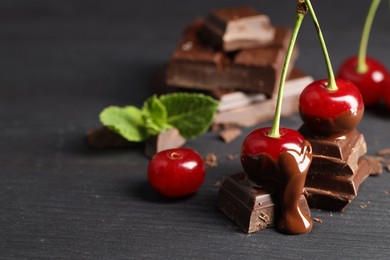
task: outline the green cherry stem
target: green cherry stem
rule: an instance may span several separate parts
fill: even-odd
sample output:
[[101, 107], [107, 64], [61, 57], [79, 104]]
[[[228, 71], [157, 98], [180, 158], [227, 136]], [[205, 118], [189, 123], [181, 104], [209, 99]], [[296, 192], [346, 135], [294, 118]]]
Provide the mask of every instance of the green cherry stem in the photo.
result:
[[326, 63], [328, 74], [328, 83], [327, 87], [328, 91], [337, 91], [338, 87], [336, 83], [334, 74], [332, 66], [327, 49], [323, 35], [317, 18], [313, 8], [311, 4], [310, 0], [304, 0], [307, 5], [313, 20], [321, 45]]
[[358, 73], [362, 74], [366, 72], [367, 72], [368, 68], [366, 62], [366, 56], [369, 37], [374, 18], [379, 5], [381, 1], [382, 0], [373, 0], [366, 18], [361, 38], [358, 56], [357, 71]]
[[298, 3], [297, 10], [295, 26], [290, 40], [281, 75], [278, 92], [275, 112], [273, 125], [268, 135], [269, 137], [278, 138], [280, 137], [280, 132], [279, 132], [281, 112], [282, 103], [284, 88], [285, 83], [288, 69], [295, 44], [298, 34], [298, 33], [307, 10], [306, 6]]

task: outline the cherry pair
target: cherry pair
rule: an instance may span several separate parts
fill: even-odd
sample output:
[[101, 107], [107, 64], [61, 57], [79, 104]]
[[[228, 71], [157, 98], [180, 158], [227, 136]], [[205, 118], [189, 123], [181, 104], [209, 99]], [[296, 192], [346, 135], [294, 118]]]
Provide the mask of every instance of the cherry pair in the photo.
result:
[[324, 136], [342, 135], [354, 129], [360, 121], [363, 115], [364, 109], [363, 99], [359, 91], [353, 83], [340, 79], [335, 79], [323, 36], [313, 8], [309, 0], [300, 0], [298, 5], [296, 25], [291, 39], [281, 77], [274, 120], [272, 128], [261, 128], [251, 132], [244, 141], [241, 152], [241, 163], [246, 173], [252, 181], [269, 185], [277, 188], [281, 197], [280, 201], [282, 214], [277, 226], [281, 232], [293, 234], [300, 234], [309, 232], [313, 226], [309, 217], [303, 214], [298, 204], [299, 199], [302, 194], [306, 177], [312, 158], [310, 145], [298, 131], [292, 129], [279, 128], [282, 97], [287, 68], [291, 54], [301, 23], [306, 12], [310, 11], [317, 30], [328, 71], [328, 79], [316, 81], [305, 88], [300, 97], [299, 104], [299, 111], [305, 126], [311, 130], [315, 135]]

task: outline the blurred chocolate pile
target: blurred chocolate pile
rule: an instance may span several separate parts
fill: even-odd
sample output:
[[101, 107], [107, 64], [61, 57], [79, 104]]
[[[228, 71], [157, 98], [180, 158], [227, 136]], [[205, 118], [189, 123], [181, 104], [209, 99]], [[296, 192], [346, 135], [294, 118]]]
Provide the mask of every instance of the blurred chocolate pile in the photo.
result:
[[[185, 29], [179, 44], [169, 60], [166, 72], [166, 83], [169, 87], [163, 92], [178, 91], [199, 91], [204, 92], [220, 100], [220, 107], [214, 123], [214, 129], [225, 128], [229, 126], [248, 127], [272, 119], [275, 111], [277, 92], [281, 73], [292, 31], [286, 28], [280, 28], [272, 26], [269, 17], [249, 7], [241, 7], [216, 10], [203, 19], [198, 19]], [[294, 64], [298, 54], [297, 48], [295, 48], [288, 73], [288, 79], [286, 83], [282, 111], [282, 116], [288, 116], [298, 111], [298, 97], [305, 86], [313, 81], [311, 77], [295, 69]]]

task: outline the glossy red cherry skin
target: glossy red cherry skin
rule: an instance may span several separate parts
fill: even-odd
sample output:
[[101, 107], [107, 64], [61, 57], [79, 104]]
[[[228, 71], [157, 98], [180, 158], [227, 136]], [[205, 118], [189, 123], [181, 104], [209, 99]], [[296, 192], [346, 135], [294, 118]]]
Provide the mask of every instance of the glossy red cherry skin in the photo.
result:
[[205, 178], [205, 165], [200, 155], [192, 149], [184, 148], [177, 148], [161, 151], [153, 156], [149, 163], [148, 170], [148, 179], [151, 186], [161, 194], [170, 198], [179, 197], [189, 195], [196, 192], [201, 186]]
[[271, 129], [269, 126], [265, 128], [260, 128], [253, 131], [247, 136], [242, 145], [241, 154], [241, 163], [244, 170], [246, 172], [250, 179], [260, 182], [267, 181], [278, 183], [279, 179], [277, 166], [277, 161], [281, 153], [287, 150], [294, 150], [298, 152], [301, 151], [304, 138], [298, 131], [287, 128], [280, 128], [280, 138], [275, 138], [268, 136]]
[[301, 93], [299, 101], [299, 112], [304, 123], [311, 131], [314, 135], [323, 136], [341, 135], [354, 129], [360, 121], [364, 112], [364, 104], [360, 92], [354, 84], [349, 81], [341, 79], [336, 79], [338, 90], [334, 91], [330, 91], [327, 89], [328, 79], [316, 81], [306, 87]]
[[345, 79], [350, 81], [356, 85], [360, 91], [363, 98], [364, 104], [367, 106], [375, 104], [379, 102], [384, 84], [385, 78], [387, 74], [387, 70], [381, 63], [374, 59], [366, 56], [366, 62], [368, 69], [368, 71], [364, 73], [357, 73], [357, 57], [351, 57], [344, 62], [341, 66], [338, 72], [338, 77]]

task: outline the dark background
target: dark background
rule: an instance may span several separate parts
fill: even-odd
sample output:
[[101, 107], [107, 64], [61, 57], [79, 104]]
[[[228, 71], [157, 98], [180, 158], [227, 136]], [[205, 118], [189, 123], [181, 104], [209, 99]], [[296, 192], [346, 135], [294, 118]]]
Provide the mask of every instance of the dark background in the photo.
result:
[[[261, 258], [389, 258], [390, 216], [390, 175], [386, 172], [378, 177], [371, 177], [362, 185], [358, 196], [344, 213], [335, 213], [313, 210], [312, 215], [323, 220], [322, 224], [315, 222], [311, 234], [296, 236], [281, 235], [272, 229], [249, 235], [244, 234], [236, 225], [215, 209], [213, 204], [218, 190], [213, 183], [241, 170], [239, 160], [227, 160], [227, 154], [238, 154], [244, 137], [254, 128], [243, 129], [244, 134], [230, 144], [225, 144], [213, 133], [208, 133], [200, 138], [188, 142], [186, 146], [197, 150], [202, 155], [212, 152], [217, 154], [220, 166], [208, 169], [205, 182], [197, 194], [185, 199], [170, 201], [163, 199], [149, 187], [146, 177], [147, 160], [141, 149], [94, 151], [85, 145], [85, 131], [99, 126], [98, 115], [101, 109], [109, 105], [140, 105], [151, 93], [152, 77], [155, 71], [162, 68], [177, 44], [183, 28], [197, 17], [205, 15], [215, 8], [249, 5], [270, 16], [274, 26], [293, 26], [296, 1], [200, 1], [156, 0], [130, 1], [126, 0], [106, 1], [0, 0], [0, 258], [102, 259], [139, 258], [257, 259]], [[335, 71], [343, 59], [357, 52], [362, 27], [370, 1], [313, 1], [328, 45]], [[324, 62], [312, 22], [307, 15], [298, 40], [300, 51], [297, 67], [318, 79], [326, 77]], [[381, 106], [368, 110], [358, 128], [364, 133], [369, 147], [369, 154], [375, 154], [377, 150], [389, 147], [390, 116]], [[368, 52], [390, 68], [390, 21], [388, 3], [384, 0], [375, 20]], [[299, 115], [282, 120], [282, 126], [297, 128], [302, 124]]]

